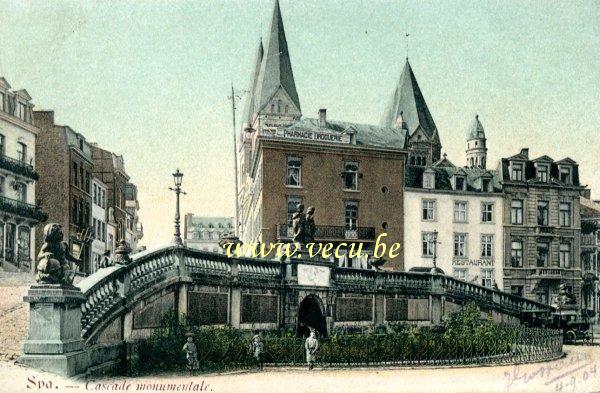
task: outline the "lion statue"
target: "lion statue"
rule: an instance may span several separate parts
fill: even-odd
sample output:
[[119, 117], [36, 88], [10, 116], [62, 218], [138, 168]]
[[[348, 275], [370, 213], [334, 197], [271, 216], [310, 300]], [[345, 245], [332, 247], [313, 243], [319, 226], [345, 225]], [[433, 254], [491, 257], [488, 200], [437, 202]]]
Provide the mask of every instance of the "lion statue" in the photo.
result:
[[43, 236], [44, 242], [38, 255], [37, 275], [36, 280], [38, 283], [51, 284], [72, 285], [74, 277], [74, 273], [70, 270], [70, 262], [80, 263], [80, 260], [76, 258], [70, 253], [68, 244], [63, 241], [63, 234], [61, 225], [56, 223], [49, 223], [44, 227]]

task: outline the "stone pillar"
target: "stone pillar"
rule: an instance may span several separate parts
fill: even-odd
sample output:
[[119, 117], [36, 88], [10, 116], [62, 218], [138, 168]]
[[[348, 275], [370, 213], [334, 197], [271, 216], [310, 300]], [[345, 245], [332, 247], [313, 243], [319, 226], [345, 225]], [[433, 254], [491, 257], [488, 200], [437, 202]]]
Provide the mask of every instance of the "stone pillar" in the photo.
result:
[[442, 306], [443, 302], [443, 297], [439, 295], [430, 295], [429, 300], [430, 310], [430, 319], [431, 323], [436, 325], [441, 323], [443, 314]]
[[231, 287], [230, 292], [230, 325], [234, 328], [239, 329], [241, 322], [241, 288], [236, 286], [235, 287]]
[[177, 299], [178, 299], [178, 312], [181, 318], [187, 316], [188, 312], [188, 288], [189, 284], [187, 283], [181, 283], [179, 287]]
[[385, 308], [385, 295], [380, 293], [376, 293], [374, 296], [375, 306], [374, 321], [374, 325], [376, 326], [384, 323], [385, 313], [384, 306]]
[[81, 304], [86, 300], [79, 288], [62, 286], [57, 284], [32, 285], [23, 301], [30, 303], [29, 312], [29, 322], [27, 338], [23, 345], [23, 353], [18, 362], [31, 367], [65, 376], [72, 376], [85, 373], [89, 365], [89, 355], [83, 349], [81, 318]]

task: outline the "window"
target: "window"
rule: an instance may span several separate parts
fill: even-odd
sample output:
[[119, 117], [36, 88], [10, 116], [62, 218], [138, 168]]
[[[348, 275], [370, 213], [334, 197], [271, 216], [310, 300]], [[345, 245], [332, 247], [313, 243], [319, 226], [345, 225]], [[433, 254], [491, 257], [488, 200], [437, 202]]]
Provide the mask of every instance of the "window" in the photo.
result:
[[82, 165], [80, 165], [79, 168], [79, 175], [78, 186], [83, 189], [84, 187], [84, 169]]
[[23, 202], [27, 202], [27, 185], [24, 183], [16, 183], [16, 188], [18, 196], [18, 200], [22, 201]]
[[455, 176], [455, 190], [465, 190], [466, 188], [466, 182], [464, 177], [462, 176]]
[[432, 221], [435, 220], [435, 210], [436, 202], [432, 200], [423, 200], [422, 203], [422, 220], [428, 221]]
[[1, 134], [0, 135], [0, 155], [4, 155], [5, 153], [5, 136]]
[[78, 167], [77, 163], [73, 161], [72, 166], [71, 179], [71, 183], [76, 186], [77, 185]]
[[467, 269], [465, 268], [455, 268], [453, 272], [453, 276], [457, 279], [461, 280], [466, 281], [467, 277]]
[[353, 201], [345, 201], [345, 220], [346, 230], [356, 230], [358, 225], [358, 203]]
[[86, 171], [85, 174], [85, 190], [88, 194], [90, 192], [90, 188], [91, 178], [90, 172]]
[[481, 206], [482, 210], [481, 211], [481, 221], [485, 223], [486, 222], [493, 222], [493, 213], [494, 203], [484, 202]]
[[521, 297], [523, 297], [523, 289], [524, 289], [523, 285], [512, 285], [511, 288], [511, 294]]
[[560, 181], [566, 184], [572, 184], [572, 182], [571, 167], [565, 167], [561, 166], [560, 169]]
[[511, 267], [522, 267], [523, 265], [523, 245], [522, 241], [512, 241], [511, 244]]
[[21, 120], [26, 121], [27, 119], [27, 106], [23, 103], [19, 102], [18, 105], [19, 110], [18, 112], [18, 116]]
[[548, 254], [549, 244], [546, 242], [538, 242], [537, 245], [537, 267], [544, 267], [548, 266], [549, 260], [549, 252]]
[[293, 214], [297, 212], [297, 209], [298, 205], [302, 204], [302, 197], [298, 196], [288, 196], [287, 199], [287, 212], [286, 216], [287, 224], [288, 227], [292, 227], [292, 220]]
[[458, 201], [454, 202], [454, 221], [457, 222], [467, 222], [467, 215], [468, 203], [465, 201]]
[[461, 258], [467, 257], [467, 235], [465, 234], [454, 234], [454, 257], [458, 257]]
[[423, 173], [423, 188], [432, 189], [436, 188], [435, 187], [435, 174], [432, 172], [427, 172], [427, 171]]
[[512, 163], [511, 166], [511, 180], [516, 181], [522, 181], [523, 179], [523, 164], [521, 163]]
[[522, 225], [523, 223], [523, 200], [512, 200], [511, 203], [511, 224], [516, 225]]
[[27, 146], [23, 143], [19, 142], [17, 148], [17, 159], [22, 162], [26, 162], [27, 160]]
[[301, 186], [301, 158], [292, 156], [287, 158], [286, 181], [286, 185], [291, 186]]
[[26, 262], [30, 261], [31, 257], [30, 252], [30, 228], [26, 226], [18, 226], [18, 250], [17, 252], [19, 262], [27, 261]]
[[567, 202], [561, 202], [559, 205], [559, 225], [563, 227], [566, 227], [571, 226], [571, 204]]
[[481, 191], [484, 192], [490, 192], [492, 191], [491, 186], [491, 179], [482, 179], [482, 187]]
[[481, 272], [482, 278], [481, 285], [485, 287], [492, 288], [493, 286], [493, 270], [491, 269], [482, 269]]
[[344, 169], [344, 185], [345, 189], [350, 190], [358, 190], [358, 162], [345, 162]]
[[98, 228], [98, 222], [96, 218], [93, 218], [94, 237], [96, 239], [100, 238], [98, 237], [99, 233]]
[[424, 232], [422, 235], [422, 256], [427, 257], [433, 257], [435, 252], [435, 246], [436, 241], [435, 237], [436, 237], [435, 233], [431, 232]]
[[[5, 177], [1, 176], [0, 177], [0, 194], [3, 195], [4, 195], [4, 189]], [[0, 253], [0, 259], [1, 257], [2, 253], [1, 255]]]
[[566, 268], [570, 268], [571, 266], [571, 244], [569, 243], [561, 243], [559, 247], [559, 263], [560, 267]]
[[4, 111], [5, 107], [4, 105], [5, 99], [5, 94], [2, 92], [0, 92], [0, 110], [3, 111]]
[[537, 210], [537, 221], [538, 225], [543, 226], [548, 226], [548, 216], [549, 202], [547, 201], [538, 201]]
[[493, 256], [493, 235], [482, 235], [481, 238], [481, 257], [484, 258], [492, 258]]
[[548, 180], [548, 166], [546, 165], [538, 165], [536, 168], [536, 176], [538, 180], [539, 181], [543, 182], [547, 182]]

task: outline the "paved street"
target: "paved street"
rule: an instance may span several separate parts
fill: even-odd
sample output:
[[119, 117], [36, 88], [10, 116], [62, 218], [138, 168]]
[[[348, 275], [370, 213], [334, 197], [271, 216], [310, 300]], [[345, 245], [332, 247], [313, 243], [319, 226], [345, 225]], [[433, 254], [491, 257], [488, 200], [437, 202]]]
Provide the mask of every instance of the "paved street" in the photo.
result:
[[16, 359], [21, 350], [21, 342], [25, 336], [27, 327], [27, 305], [23, 303], [22, 299], [26, 292], [28, 287], [33, 281], [33, 275], [26, 273], [8, 273], [0, 270], [0, 361]]

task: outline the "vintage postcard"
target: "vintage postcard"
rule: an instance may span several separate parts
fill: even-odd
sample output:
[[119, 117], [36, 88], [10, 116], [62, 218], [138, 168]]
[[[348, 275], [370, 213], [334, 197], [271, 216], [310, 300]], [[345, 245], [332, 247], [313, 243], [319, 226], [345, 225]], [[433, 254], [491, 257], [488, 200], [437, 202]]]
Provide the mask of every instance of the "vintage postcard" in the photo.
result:
[[600, 1], [588, 1], [244, 0], [0, 0], [0, 392], [375, 392], [600, 392], [600, 155]]

